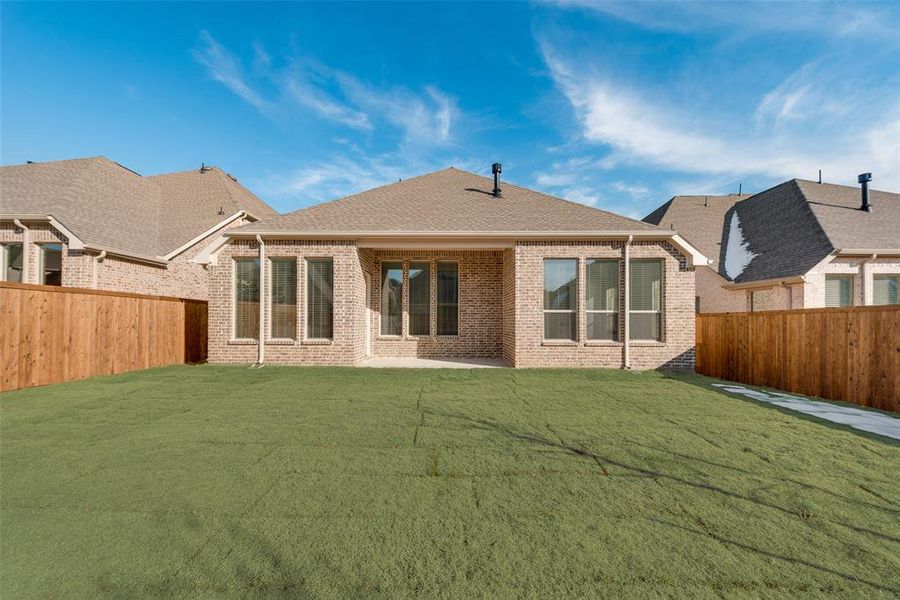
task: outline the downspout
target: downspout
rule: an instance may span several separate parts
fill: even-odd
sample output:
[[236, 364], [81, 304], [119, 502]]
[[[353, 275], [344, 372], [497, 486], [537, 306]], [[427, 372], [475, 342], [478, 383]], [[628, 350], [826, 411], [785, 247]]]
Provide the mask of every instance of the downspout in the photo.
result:
[[624, 329], [623, 352], [623, 369], [630, 369], [630, 347], [629, 343], [630, 335], [630, 247], [633, 240], [633, 236], [629, 235], [623, 247], [624, 267]]
[[29, 283], [30, 269], [30, 256], [31, 252], [30, 243], [30, 230], [18, 218], [13, 220], [14, 225], [23, 231], [23, 250], [22, 283]]
[[259, 260], [260, 264], [259, 273], [259, 321], [258, 344], [258, 358], [256, 366], [262, 366], [264, 362], [265, 301], [265, 245], [261, 237], [258, 233], [255, 237], [259, 247]]
[[107, 250], [102, 250], [99, 254], [95, 255], [95, 258], [93, 262], [92, 285], [91, 287], [95, 290], [98, 286], [98, 278], [99, 262], [103, 261], [107, 255]]
[[866, 292], [869, 278], [867, 265], [873, 260], [877, 258], [878, 254], [874, 253], [860, 262], [861, 290], [861, 295], [862, 305], [865, 306], [871, 304], [866, 300], [868, 300]]

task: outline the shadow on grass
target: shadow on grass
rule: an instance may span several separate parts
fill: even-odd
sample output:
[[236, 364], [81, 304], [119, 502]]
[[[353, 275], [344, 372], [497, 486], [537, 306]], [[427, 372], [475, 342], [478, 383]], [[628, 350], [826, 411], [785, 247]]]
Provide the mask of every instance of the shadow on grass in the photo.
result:
[[[426, 412], [435, 416], [467, 422], [471, 427], [500, 434], [517, 440], [558, 449], [579, 457], [593, 459], [606, 472], [606, 466], [613, 466], [640, 475], [656, 479], [661, 479], [704, 491], [720, 494], [783, 513], [796, 518], [797, 512], [772, 503], [750, 497], [712, 484], [690, 480], [680, 476], [626, 463], [587, 449], [569, 444], [548, 425], [548, 428], [559, 440], [549, 439], [533, 432], [518, 430], [504, 424], [485, 418], [449, 412], [430, 410]], [[809, 567], [833, 575], [838, 576], [848, 581], [863, 583], [879, 590], [900, 593], [900, 587], [889, 587], [823, 566], [745, 546], [748, 551], [758, 551], [766, 556]], [[834, 525], [845, 527], [858, 533], [874, 536], [895, 543], [900, 543], [900, 539], [883, 533], [837, 521], [829, 521]], [[733, 542], [736, 546], [741, 543]]]

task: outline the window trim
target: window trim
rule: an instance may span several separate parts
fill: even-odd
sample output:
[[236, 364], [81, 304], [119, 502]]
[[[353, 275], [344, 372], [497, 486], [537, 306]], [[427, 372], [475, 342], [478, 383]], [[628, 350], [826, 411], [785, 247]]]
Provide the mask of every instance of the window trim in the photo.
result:
[[[659, 336], [656, 338], [632, 338], [626, 341], [630, 343], [665, 343], [665, 321], [664, 317], [665, 311], [665, 259], [661, 258], [630, 258], [631, 267], [634, 263], [647, 262], [657, 262], [660, 266], [659, 310], [637, 310], [633, 308], [630, 296], [632, 289], [631, 281], [628, 281], [627, 293], [629, 294], [629, 313], [628, 317], [631, 322], [631, 314], [653, 314], [658, 315]], [[629, 267], [629, 279], [633, 276], [634, 271]], [[629, 326], [629, 334], [633, 335], [634, 329]]]
[[[37, 245], [39, 250], [38, 255], [38, 281], [40, 285], [47, 285], [55, 287], [62, 287], [63, 269], [63, 259], [65, 251], [63, 242], [56, 241], [58, 242], [38, 242]], [[59, 285], [49, 284], [45, 283], [45, 279], [46, 275], [44, 266], [46, 258], [46, 251], [49, 246], [59, 246], [60, 259], [59, 274], [60, 281]]]
[[[405, 296], [406, 316], [405, 321], [407, 326], [404, 338], [413, 339], [435, 337], [437, 329], [437, 315], [436, 288], [437, 266], [438, 262], [448, 262], [428, 259], [411, 259], [402, 261], [404, 265], [404, 280], [407, 284], [404, 292]], [[410, 272], [413, 264], [422, 264], [427, 265], [428, 271], [427, 283], [428, 287], [428, 332], [418, 334], [412, 333], [411, 308], [411, 281]], [[435, 302], [431, 302], [433, 293], [435, 297]], [[433, 277], [435, 286], [431, 285]]]
[[273, 269], [273, 261], [278, 260], [288, 260], [293, 259], [296, 265], [295, 276], [295, 289], [296, 299], [299, 300], [300, 296], [300, 283], [301, 269], [299, 265], [297, 256], [267, 256], [268, 265], [267, 274], [267, 295], [266, 308], [268, 319], [268, 323], [266, 329], [266, 342], [284, 343], [286, 342], [297, 343], [299, 336], [296, 334], [300, 332], [299, 315], [299, 301], [295, 303], [295, 336], [294, 338], [286, 337], [274, 337], [272, 333], [274, 321], [272, 317], [273, 313], [273, 301], [274, 297], [273, 288], [274, 284]]
[[[895, 306], [900, 304], [900, 273], [895, 273], [886, 272], [882, 273], [872, 273], [872, 305], [877, 306]], [[896, 286], [898, 289], [898, 303], [875, 304], [875, 280], [877, 279], [884, 280], [893, 279], [897, 280]]]
[[[334, 286], [335, 276], [334, 263], [335, 265], [334, 257], [330, 255], [310, 255], [297, 258], [302, 258], [302, 316], [302, 324], [301, 343], [319, 345], [330, 344], [334, 342], [334, 309], [335, 301]], [[309, 287], [308, 274], [310, 260], [331, 260], [332, 264], [332, 338], [309, 337], [309, 320], [308, 315]]]
[[236, 255], [232, 257], [231, 296], [232, 307], [231, 314], [231, 329], [230, 342], [239, 344], [258, 343], [258, 336], [253, 338], [237, 337], [237, 266], [239, 261], [246, 260], [254, 260], [259, 261], [259, 255]]
[[[827, 308], [846, 308], [856, 306], [856, 274], [852, 273], [825, 273], [825, 286], [824, 290], [825, 296], [823, 306]], [[828, 280], [849, 280], [849, 304], [845, 305], [840, 304], [835, 306], [828, 306], [827, 300]]]
[[[434, 313], [434, 337], [441, 338], [449, 338], [451, 339], [459, 337], [460, 323], [459, 314], [460, 316], [460, 275], [461, 271], [460, 267], [460, 263], [459, 259], [439, 260], [434, 261], [434, 272], [435, 284], [434, 288], [435, 298], [435, 302], [433, 307]], [[443, 334], [439, 333], [438, 314], [438, 308], [440, 304], [438, 296], [438, 272], [440, 264], [456, 264], [456, 289], [457, 293], [456, 312], [456, 320], [457, 326], [455, 334]]]
[[[378, 325], [376, 339], [396, 340], [405, 339], [407, 331], [404, 306], [406, 299], [407, 290], [408, 286], [405, 281], [407, 277], [406, 260], [401, 258], [382, 258], [378, 260], [378, 269], [377, 273], [378, 281]], [[389, 333], [383, 333], [384, 305], [384, 272], [383, 267], [384, 263], [400, 263], [401, 269], [400, 320], [401, 327], [399, 334]]]
[[[541, 325], [542, 331], [542, 342], [548, 342], [552, 344], [562, 343], [567, 344], [578, 343], [579, 339], [581, 313], [583, 308], [580, 302], [582, 284], [580, 274], [582, 261], [580, 257], [564, 256], [543, 256], [541, 262], [541, 295], [542, 317]], [[575, 290], [572, 309], [544, 309], [545, 298], [546, 264], [547, 260], [573, 261], [575, 265]], [[546, 317], [547, 313], [556, 314], [574, 314], [574, 321], [573, 336], [569, 338], [546, 338]]]
[[[585, 301], [584, 305], [585, 341], [595, 342], [619, 342], [623, 333], [620, 329], [619, 324], [621, 317], [621, 300], [622, 290], [620, 285], [622, 276], [621, 259], [608, 257], [607, 258], [589, 257], [584, 257], [585, 277]], [[587, 308], [587, 292], [589, 288], [590, 280], [588, 268], [588, 261], [604, 261], [615, 263], [617, 276], [616, 281], [616, 310], [599, 310]], [[588, 314], [616, 314], [616, 335], [612, 338], [591, 338], [587, 330]]]

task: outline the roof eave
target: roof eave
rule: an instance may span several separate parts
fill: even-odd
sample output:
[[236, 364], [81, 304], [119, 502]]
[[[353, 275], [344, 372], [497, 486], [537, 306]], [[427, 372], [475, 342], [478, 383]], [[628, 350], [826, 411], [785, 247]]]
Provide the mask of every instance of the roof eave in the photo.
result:
[[883, 256], [900, 256], [900, 248], [892, 248], [888, 249], [878, 248], [861, 249], [855, 248], [838, 249], [835, 253], [839, 256], [870, 256], [874, 255]]
[[729, 282], [720, 286], [725, 289], [743, 289], [765, 287], [770, 287], [778, 285], [804, 283], [808, 280], [804, 274], [798, 276], [784, 277], [742, 282]]

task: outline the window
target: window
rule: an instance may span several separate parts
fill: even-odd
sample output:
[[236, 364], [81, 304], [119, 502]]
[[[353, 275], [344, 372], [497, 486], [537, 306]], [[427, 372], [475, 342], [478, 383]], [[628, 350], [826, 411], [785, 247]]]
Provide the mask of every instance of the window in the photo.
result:
[[437, 267], [437, 335], [458, 335], [458, 264], [454, 262], [438, 262]]
[[381, 334], [398, 336], [402, 335], [402, 308], [403, 286], [403, 271], [401, 262], [382, 262], [381, 267]]
[[62, 244], [41, 244], [40, 265], [40, 283], [46, 285], [61, 286], [62, 256]]
[[826, 291], [825, 304], [826, 307], [832, 307], [853, 306], [853, 275], [827, 275], [825, 279], [825, 293]]
[[234, 334], [236, 339], [258, 339], [259, 329], [259, 304], [260, 300], [259, 273], [260, 262], [258, 258], [235, 258], [235, 299]]
[[544, 259], [544, 338], [550, 340], [556, 339], [567, 340], [575, 340], [576, 322], [577, 261], [573, 259]]
[[587, 339], [592, 340], [618, 340], [619, 300], [619, 262], [615, 259], [587, 259], [585, 264], [586, 270], [586, 294], [585, 303]]
[[661, 340], [661, 306], [662, 262], [658, 260], [633, 260], [630, 265], [630, 340]]
[[295, 258], [271, 258], [270, 263], [270, 295], [271, 309], [270, 320], [270, 337], [274, 339], [296, 339], [297, 323], [297, 262]]
[[309, 258], [307, 262], [307, 323], [306, 338], [311, 339], [333, 339], [333, 262], [331, 258]]
[[426, 262], [410, 262], [409, 267], [409, 335], [430, 335], [430, 264]]
[[0, 279], [10, 282], [22, 282], [23, 262], [23, 243], [10, 243], [0, 246], [0, 275]]
[[900, 288], [900, 275], [895, 274], [891, 275], [886, 275], [881, 274], [873, 276], [873, 302], [875, 305], [900, 304], [900, 294], [898, 294], [898, 288]]

